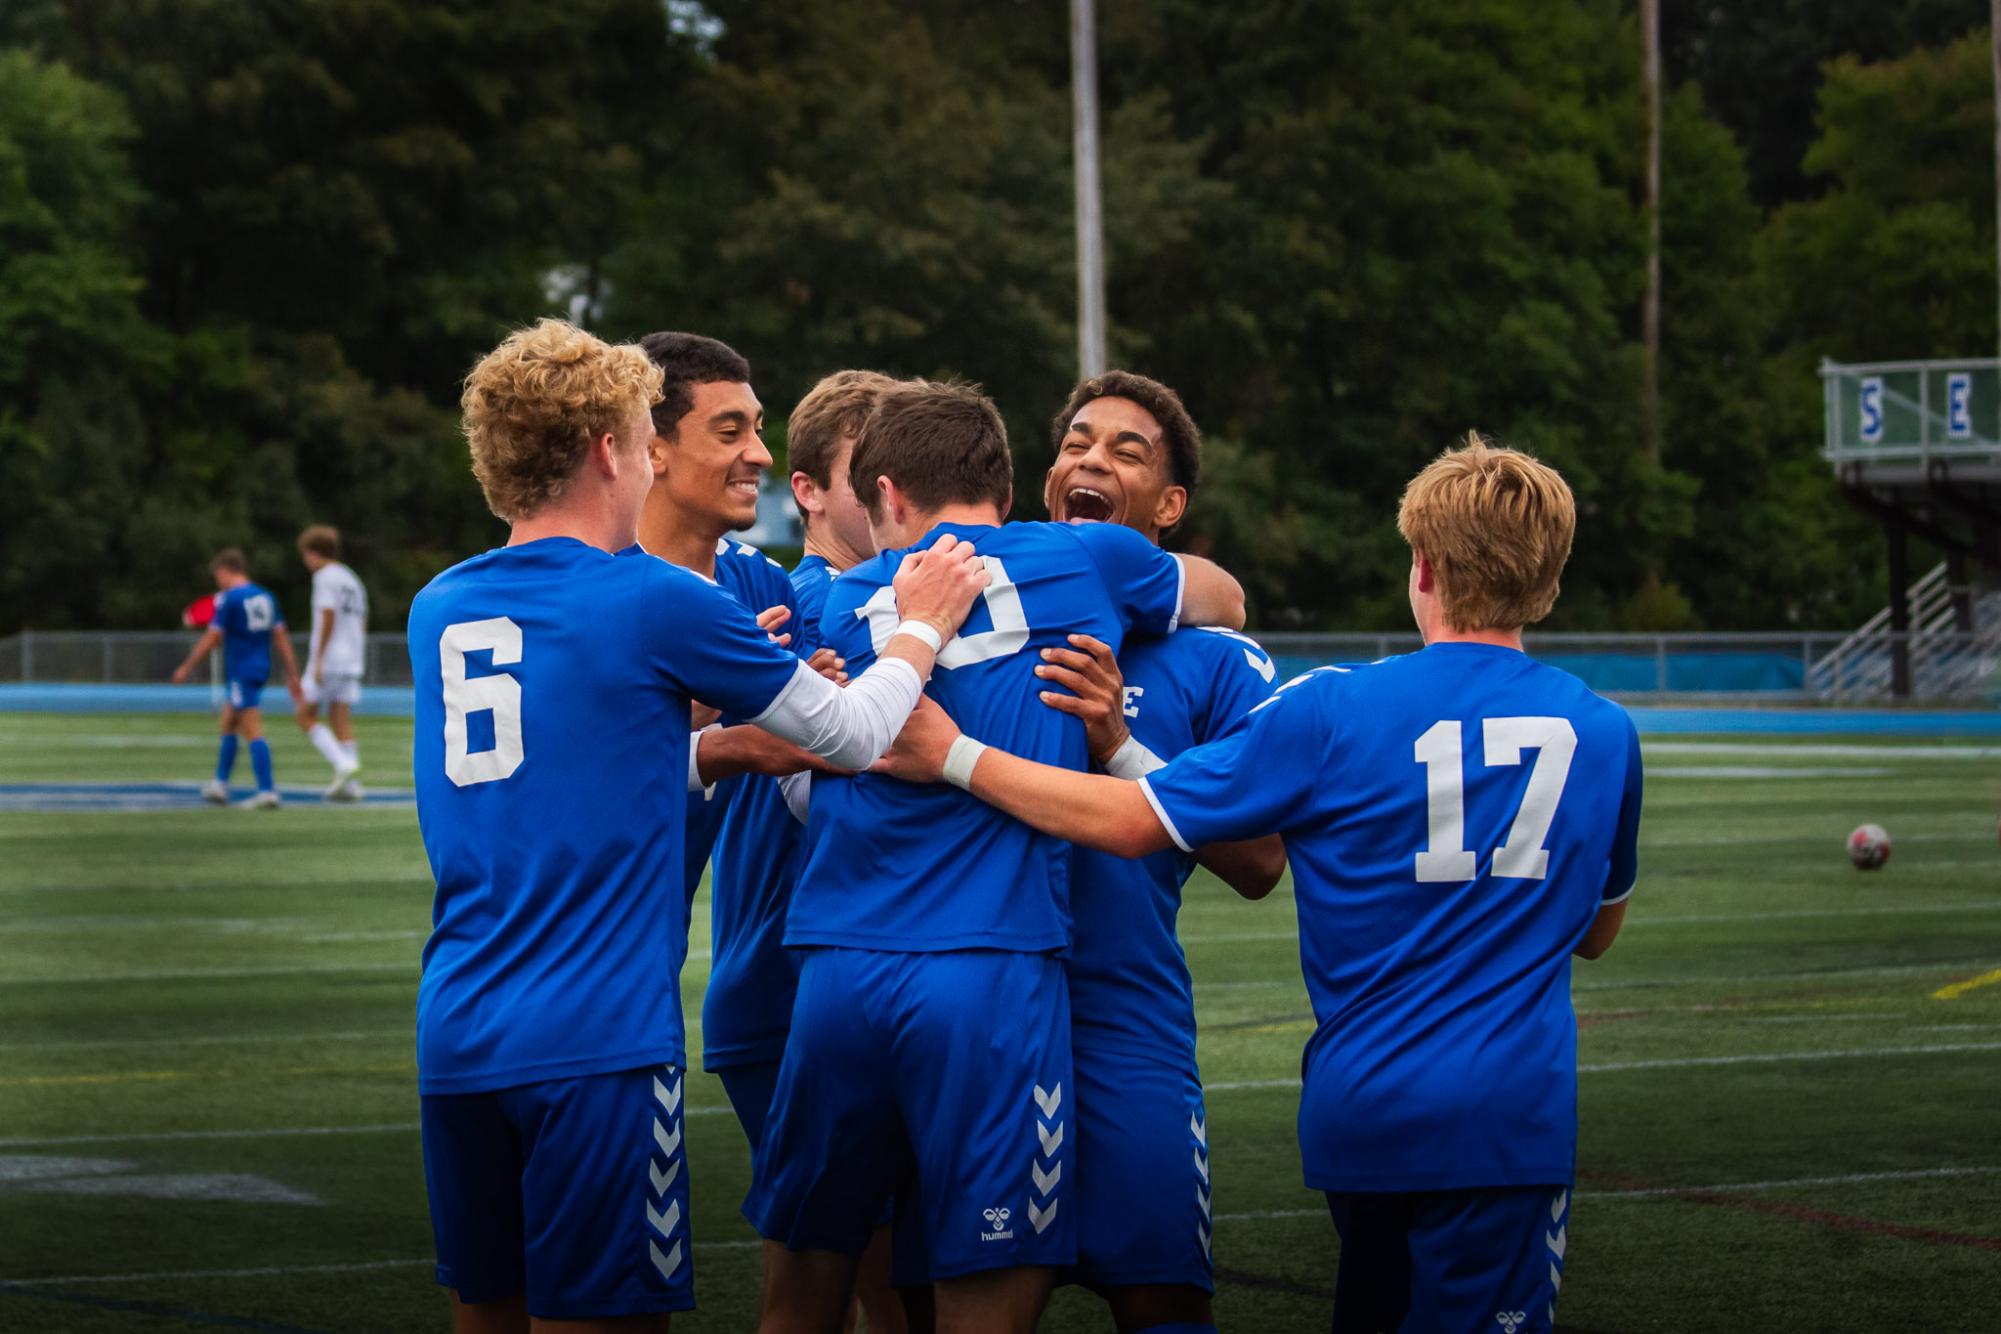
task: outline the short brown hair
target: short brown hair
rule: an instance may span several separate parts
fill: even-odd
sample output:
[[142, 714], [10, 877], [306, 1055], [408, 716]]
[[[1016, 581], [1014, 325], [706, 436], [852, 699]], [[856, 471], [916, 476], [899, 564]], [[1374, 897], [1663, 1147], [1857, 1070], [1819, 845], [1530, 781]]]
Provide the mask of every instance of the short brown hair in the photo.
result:
[[225, 570], [238, 574], [247, 574], [247, 563], [245, 555], [240, 548], [231, 546], [218, 551], [212, 558], [209, 564], [211, 572]]
[[920, 510], [934, 510], [950, 504], [994, 502], [1005, 512], [1012, 499], [1013, 470], [1004, 423], [994, 403], [970, 383], [911, 381], [886, 389], [855, 445], [849, 464], [851, 486], [873, 517], [879, 517], [878, 477], [889, 476]]
[[831, 466], [841, 440], [858, 436], [884, 392], [901, 383], [891, 377], [871, 370], [852, 369], [837, 371], [821, 379], [795, 406], [787, 423], [786, 446], [790, 471], [804, 473], [822, 488], [832, 485]]
[[752, 371], [746, 359], [722, 341], [698, 334], [663, 330], [643, 336], [638, 345], [662, 373], [661, 396], [656, 399], [652, 411], [654, 431], [663, 438], [674, 439], [680, 419], [693, 409], [695, 386], [713, 382], [749, 383]]
[[1548, 615], [1560, 591], [1560, 577], [1572, 546], [1576, 521], [1574, 497], [1559, 473], [1525, 453], [1489, 444], [1476, 433], [1469, 433], [1464, 446], [1446, 451], [1409, 482], [1399, 507], [1398, 528], [1413, 550], [1430, 561], [1446, 620], [1454, 630], [1518, 629]]
[[339, 530], [329, 525], [315, 524], [302, 531], [297, 540], [299, 552], [314, 554], [329, 560], [339, 560], [341, 551]]
[[1126, 397], [1146, 410], [1160, 424], [1168, 451], [1171, 482], [1184, 488], [1192, 496], [1200, 479], [1201, 435], [1177, 393], [1164, 383], [1136, 373], [1114, 369], [1080, 381], [1053, 422], [1052, 443], [1059, 450], [1074, 418], [1085, 406], [1101, 397]]
[[532, 327], [517, 330], [472, 368], [460, 399], [473, 467], [492, 513], [507, 522], [529, 516], [560, 497], [576, 474], [590, 439], [606, 431], [622, 432], [631, 413], [659, 401], [662, 375], [638, 346], [611, 345], [566, 322], [545, 318]]

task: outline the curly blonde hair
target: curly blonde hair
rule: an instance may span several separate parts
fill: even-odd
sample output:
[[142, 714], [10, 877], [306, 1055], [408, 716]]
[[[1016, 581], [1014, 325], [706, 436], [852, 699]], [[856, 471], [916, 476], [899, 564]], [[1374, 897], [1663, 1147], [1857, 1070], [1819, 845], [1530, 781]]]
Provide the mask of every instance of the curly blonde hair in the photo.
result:
[[633, 415], [661, 400], [662, 373], [638, 346], [609, 344], [566, 322], [546, 318], [531, 327], [517, 330], [475, 366], [466, 379], [461, 404], [473, 471], [495, 516], [510, 522], [527, 517], [560, 498], [577, 473], [590, 439], [610, 430], [623, 438]]
[[1446, 451], [1408, 484], [1400, 505], [1397, 527], [1414, 551], [1430, 560], [1446, 620], [1454, 630], [1517, 629], [1543, 619], [1552, 608], [1560, 590], [1560, 577], [1572, 547], [1576, 523], [1575, 501], [1567, 484], [1555, 470], [1524, 453], [1490, 444], [1471, 432], [1462, 447]]

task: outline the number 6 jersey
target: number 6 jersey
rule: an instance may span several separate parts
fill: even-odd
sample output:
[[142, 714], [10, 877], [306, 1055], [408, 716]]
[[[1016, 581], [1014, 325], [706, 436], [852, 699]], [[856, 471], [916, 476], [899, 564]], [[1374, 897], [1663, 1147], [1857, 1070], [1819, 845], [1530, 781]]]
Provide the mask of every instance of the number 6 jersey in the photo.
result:
[[615, 555], [561, 536], [489, 551], [439, 574], [414, 600], [407, 625], [416, 692], [414, 770], [421, 830], [438, 887], [418, 998], [419, 1088], [425, 1094], [470, 1092], [686, 1060], [678, 981], [687, 946], [683, 858], [691, 696], [747, 719], [766, 714], [803, 667], [791, 653], [772, 644], [740, 603], [706, 579], [632, 548]]
[[[1042, 835], [956, 788], [864, 775], [814, 778], [807, 856], [787, 919], [787, 946], [845, 946], [904, 952], [986, 949], [1027, 952], [1064, 950], [1069, 945], [1068, 844]], [[1183, 583], [1180, 562], [1134, 531], [1108, 524], [1017, 523], [1000, 527], [947, 523], [936, 526], [916, 547], [927, 547], [947, 532], [973, 544], [986, 566], [990, 583], [958, 634], [940, 653], [927, 691], [969, 736], [1041, 762], [1082, 770], [1089, 759], [1082, 722], [1040, 703], [1040, 649], [1066, 646], [1069, 634], [1088, 633], [1117, 650], [1127, 632], [1166, 634], [1177, 622]], [[869, 666], [898, 623], [891, 580], [906, 551], [888, 551], [841, 574], [828, 588], [820, 639], [846, 658], [851, 675]]]
[[1641, 763], [1636, 733], [1625, 711], [1563, 672], [1505, 647], [1449, 642], [1364, 667], [1320, 669], [1287, 685], [1228, 737], [1185, 753], [1141, 782], [1168, 832], [1181, 848], [1282, 832], [1294, 878], [1303, 971], [1318, 1025], [1306, 1048], [1299, 1130], [1307, 1185], [1328, 1192], [1399, 1192], [1571, 1182], [1576, 1138], [1576, 1038], [1569, 959], [1600, 907], [1631, 892], [1641, 800]]

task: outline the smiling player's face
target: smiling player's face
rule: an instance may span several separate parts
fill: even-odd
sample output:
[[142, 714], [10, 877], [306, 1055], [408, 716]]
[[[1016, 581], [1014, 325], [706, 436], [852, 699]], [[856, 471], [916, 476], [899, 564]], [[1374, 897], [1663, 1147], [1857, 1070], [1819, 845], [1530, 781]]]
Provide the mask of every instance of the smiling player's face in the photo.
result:
[[764, 422], [762, 406], [748, 383], [731, 381], [715, 381], [692, 386], [693, 406], [680, 419], [664, 450], [658, 451], [665, 464], [657, 483], [670, 491], [680, 511], [713, 519], [719, 533], [748, 527], [755, 523], [759, 481], [773, 460], [761, 439]]
[[1142, 405], [1124, 397], [1106, 396], [1087, 403], [1074, 415], [1045, 481], [1045, 505], [1055, 522], [1111, 522], [1131, 527], [1155, 538], [1178, 522], [1186, 506], [1186, 490], [1173, 483], [1167, 444], [1160, 424]]

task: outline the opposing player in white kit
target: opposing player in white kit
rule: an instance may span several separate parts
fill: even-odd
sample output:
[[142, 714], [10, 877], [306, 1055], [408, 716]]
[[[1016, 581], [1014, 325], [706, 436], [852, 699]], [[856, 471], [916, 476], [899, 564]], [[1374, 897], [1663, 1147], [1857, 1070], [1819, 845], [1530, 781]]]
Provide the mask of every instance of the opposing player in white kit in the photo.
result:
[[[328, 525], [312, 525], [299, 534], [298, 551], [312, 575], [312, 605], [309, 653], [296, 718], [312, 745], [333, 767], [333, 778], [324, 795], [330, 801], [354, 801], [363, 795], [357, 778], [360, 768], [352, 721], [352, 708], [358, 701], [365, 660], [366, 592], [355, 573], [340, 560], [339, 531]], [[327, 706], [327, 722], [320, 721], [320, 705]]]

